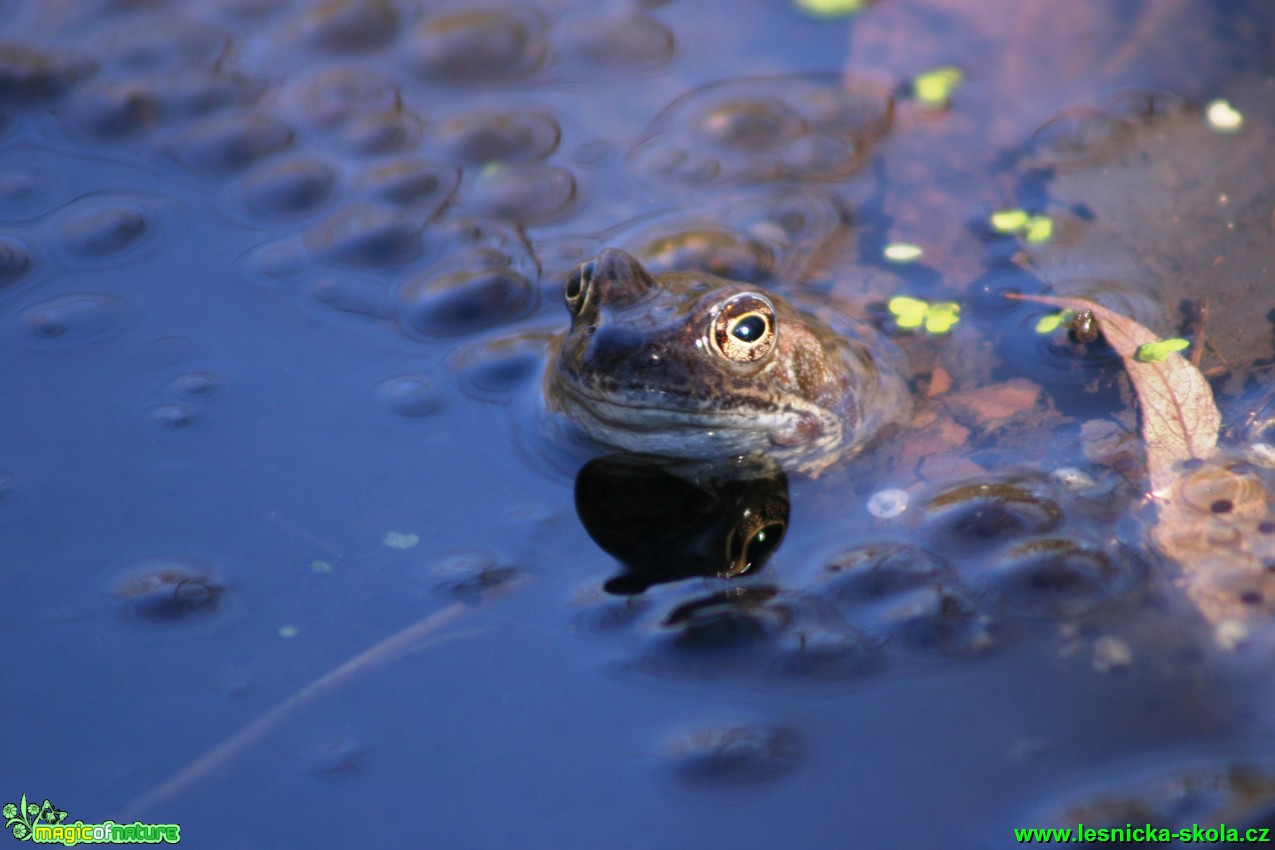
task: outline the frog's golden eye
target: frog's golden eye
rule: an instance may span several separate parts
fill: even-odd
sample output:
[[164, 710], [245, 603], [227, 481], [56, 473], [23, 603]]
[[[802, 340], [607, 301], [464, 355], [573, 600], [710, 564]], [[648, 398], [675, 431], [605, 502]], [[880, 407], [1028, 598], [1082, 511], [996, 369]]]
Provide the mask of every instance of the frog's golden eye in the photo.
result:
[[745, 293], [732, 297], [721, 305], [714, 320], [711, 337], [715, 350], [730, 361], [743, 364], [753, 363], [765, 357], [773, 348], [777, 337], [774, 308], [769, 299], [757, 293]]
[[576, 267], [567, 277], [564, 290], [564, 297], [566, 305], [573, 316], [579, 314], [587, 298], [593, 279], [595, 268], [595, 261], [589, 261]]

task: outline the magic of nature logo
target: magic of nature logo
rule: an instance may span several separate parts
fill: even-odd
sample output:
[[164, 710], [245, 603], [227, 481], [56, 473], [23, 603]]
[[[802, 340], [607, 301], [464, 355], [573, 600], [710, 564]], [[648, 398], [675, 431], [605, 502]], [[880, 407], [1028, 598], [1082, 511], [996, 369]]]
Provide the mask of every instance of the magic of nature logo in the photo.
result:
[[41, 805], [30, 801], [24, 793], [18, 803], [5, 803], [0, 811], [5, 820], [5, 827], [19, 840], [70, 846], [83, 843], [178, 843], [180, 839], [180, 827], [176, 824], [157, 824], [136, 822], [127, 824], [119, 824], [112, 821], [86, 824], [82, 821], [66, 822], [67, 811], [58, 809], [47, 797]]

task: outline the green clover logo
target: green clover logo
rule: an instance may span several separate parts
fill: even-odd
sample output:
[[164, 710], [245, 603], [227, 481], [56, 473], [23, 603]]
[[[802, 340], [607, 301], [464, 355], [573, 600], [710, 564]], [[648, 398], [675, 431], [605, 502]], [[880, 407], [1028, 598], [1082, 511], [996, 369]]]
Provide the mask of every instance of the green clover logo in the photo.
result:
[[59, 809], [47, 798], [39, 805], [29, 801], [24, 793], [18, 803], [5, 803], [0, 811], [5, 820], [5, 828], [10, 829], [14, 837], [19, 840], [28, 840], [32, 837], [35, 824], [42, 822], [48, 825], [56, 825], [62, 823], [68, 813]]

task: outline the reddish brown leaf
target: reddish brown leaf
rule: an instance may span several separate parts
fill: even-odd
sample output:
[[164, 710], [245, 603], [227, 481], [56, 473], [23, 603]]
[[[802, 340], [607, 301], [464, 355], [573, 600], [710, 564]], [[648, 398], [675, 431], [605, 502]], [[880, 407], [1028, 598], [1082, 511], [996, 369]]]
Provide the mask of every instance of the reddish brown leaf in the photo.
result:
[[1199, 370], [1180, 354], [1172, 353], [1162, 362], [1143, 363], [1134, 358], [1140, 345], [1157, 341], [1159, 337], [1139, 323], [1086, 299], [1030, 295], [1010, 295], [1014, 299], [1032, 301], [1075, 311], [1090, 310], [1096, 315], [1107, 341], [1122, 359], [1138, 398], [1141, 411], [1142, 434], [1146, 447], [1152, 493], [1163, 496], [1174, 479], [1173, 464], [1192, 458], [1208, 458], [1215, 451], [1221, 419], [1210, 387]]

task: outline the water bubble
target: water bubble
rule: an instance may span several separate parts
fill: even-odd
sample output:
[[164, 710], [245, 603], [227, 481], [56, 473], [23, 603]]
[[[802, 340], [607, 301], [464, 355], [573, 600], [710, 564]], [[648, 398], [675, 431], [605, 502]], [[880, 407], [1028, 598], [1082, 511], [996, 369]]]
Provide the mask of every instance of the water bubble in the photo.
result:
[[1016, 609], [1028, 614], [1052, 617], [1068, 617], [1082, 614], [1134, 588], [1142, 573], [1140, 565], [1131, 558], [1116, 559], [1095, 545], [1070, 539], [1045, 538], [1026, 541], [1014, 546], [994, 561], [984, 577], [988, 584]]
[[213, 613], [218, 607], [224, 592], [224, 586], [215, 579], [211, 566], [200, 559], [188, 555], [147, 559], [125, 570], [114, 586], [114, 594], [120, 601], [120, 616], [126, 620], [153, 625], [165, 625], [191, 622]]
[[418, 374], [405, 374], [384, 379], [376, 385], [375, 394], [378, 400], [395, 414], [406, 417], [422, 417], [437, 411], [442, 405], [442, 397], [429, 376]]
[[418, 73], [427, 79], [453, 83], [486, 83], [518, 79], [535, 72], [545, 60], [547, 52], [543, 36], [544, 23], [538, 13], [525, 9], [506, 8], [463, 12], [434, 16], [421, 23], [413, 40], [413, 59]]
[[869, 497], [866, 507], [871, 516], [882, 519], [891, 519], [902, 515], [907, 510], [910, 498], [907, 491], [895, 488], [891, 488], [875, 492]]
[[880, 669], [884, 660], [884, 653], [879, 643], [863, 633], [848, 628], [806, 627], [789, 630], [778, 644], [773, 669], [784, 676], [817, 681], [842, 681], [864, 678]]
[[952, 546], [960, 550], [983, 547], [1007, 537], [1050, 531], [1062, 521], [1062, 511], [1055, 502], [1036, 493], [1035, 488], [1008, 481], [959, 485], [930, 498], [925, 505], [926, 524], [931, 533], [946, 546]]
[[825, 576], [832, 580], [835, 594], [849, 600], [870, 600], [892, 595], [921, 586], [935, 585], [955, 578], [955, 570], [949, 562], [917, 546], [899, 543], [871, 543], [849, 549], [835, 556], [824, 569]]
[[334, 214], [314, 227], [307, 236], [307, 241], [313, 251], [330, 260], [356, 265], [379, 266], [402, 262], [419, 254], [422, 225], [416, 218], [394, 209], [362, 203], [355, 203]]
[[104, 257], [122, 251], [142, 236], [147, 226], [146, 211], [138, 204], [115, 201], [104, 201], [90, 197], [76, 202], [60, 215], [59, 231], [63, 244], [73, 253], [86, 258]]
[[160, 106], [152, 85], [144, 81], [102, 79], [92, 81], [76, 89], [68, 100], [66, 114], [74, 126], [95, 136], [118, 139], [154, 125], [160, 116]]
[[90, 74], [95, 68], [96, 63], [90, 60], [50, 51], [43, 51], [11, 42], [5, 44], [0, 53], [0, 104], [17, 104], [40, 101], [56, 96]]
[[343, 126], [340, 135], [341, 144], [346, 151], [359, 155], [371, 156], [408, 150], [416, 146], [424, 133], [424, 121], [414, 113], [407, 110], [395, 110], [367, 114], [353, 119]]
[[44, 345], [74, 345], [95, 341], [118, 328], [126, 317], [129, 304], [124, 299], [108, 294], [87, 293], [58, 296], [38, 303], [23, 310], [19, 317], [30, 339]]
[[314, 282], [311, 290], [314, 298], [336, 309], [346, 312], [358, 314], [380, 319], [391, 319], [395, 313], [390, 301], [390, 296], [384, 283], [344, 275], [339, 277], [329, 277], [321, 278]]
[[257, 113], [238, 111], [223, 115], [216, 115], [200, 120], [186, 129], [175, 138], [173, 145], [176, 155], [189, 165], [213, 172], [232, 172], [241, 170], [265, 158], [288, 148], [293, 142], [293, 131], [288, 125], [275, 118]]
[[536, 291], [529, 280], [514, 270], [506, 267], [491, 267], [441, 274], [427, 273], [411, 280], [401, 288], [400, 319], [412, 331], [434, 336], [456, 336], [465, 335], [514, 320], [530, 313], [536, 304]]
[[391, 0], [326, 0], [310, 10], [302, 22], [302, 28], [308, 41], [316, 47], [336, 53], [365, 51], [387, 44], [397, 36], [399, 24], [399, 14]]
[[1100, 161], [1118, 149], [1128, 134], [1128, 125], [1110, 114], [1090, 108], [1077, 108], [1064, 113], [1052, 119], [1035, 131], [1028, 143], [1029, 163], [1036, 168], [1047, 169], [1086, 166]]
[[306, 212], [323, 202], [329, 195], [336, 181], [336, 172], [323, 160], [310, 156], [263, 163], [245, 176], [243, 184], [245, 199], [249, 206], [262, 212], [292, 214]]
[[464, 206], [482, 215], [515, 220], [521, 223], [543, 223], [560, 218], [569, 211], [576, 197], [576, 184], [573, 174], [564, 168], [538, 163], [506, 165], [490, 165], [473, 175], [472, 181], [467, 178], [461, 190]]
[[665, 748], [672, 760], [673, 775], [679, 780], [697, 785], [724, 787], [759, 784], [773, 781], [791, 772], [802, 759], [802, 749], [799, 735], [793, 729], [766, 724], [749, 723], [707, 726], [683, 731], [669, 740]]
[[663, 64], [671, 58], [674, 48], [674, 32], [664, 24], [651, 16], [639, 13], [631, 13], [623, 15], [579, 17], [564, 23], [561, 34], [568, 53], [592, 65], [605, 68], [649, 68]]
[[162, 404], [151, 409], [150, 414], [155, 421], [170, 429], [183, 429], [193, 424], [195, 417], [194, 411], [189, 406], [178, 404]]
[[660, 181], [693, 184], [724, 182], [744, 183], [780, 179], [832, 180], [847, 177], [861, 165], [866, 144], [886, 131], [892, 122], [893, 102], [889, 92], [864, 82], [823, 76], [794, 76], [732, 80], [706, 86], [678, 99], [661, 114], [630, 154], [637, 172]]
[[205, 398], [216, 392], [220, 385], [220, 379], [211, 372], [191, 372], [176, 376], [167, 384], [170, 390], [181, 397], [193, 400]]
[[731, 101], [711, 106], [694, 122], [695, 130], [704, 139], [722, 146], [747, 151], [763, 151], [792, 140], [805, 131], [801, 119], [781, 101], [756, 99]]
[[549, 113], [537, 110], [517, 111], [482, 110], [463, 114], [441, 124], [437, 131], [437, 142], [444, 153], [452, 160], [463, 164], [482, 165], [491, 162], [532, 162], [546, 159], [557, 147], [561, 136], [558, 122]]
[[360, 67], [340, 66], [301, 74], [284, 83], [279, 99], [286, 118], [294, 119], [299, 123], [320, 128], [328, 128], [344, 125], [356, 117], [396, 110], [400, 102], [400, 91], [394, 83], [372, 70]]
[[460, 182], [460, 171], [456, 167], [420, 159], [412, 158], [380, 165], [362, 174], [358, 180], [359, 188], [380, 200], [412, 207], [419, 213], [427, 217], [434, 215], [448, 203]]

